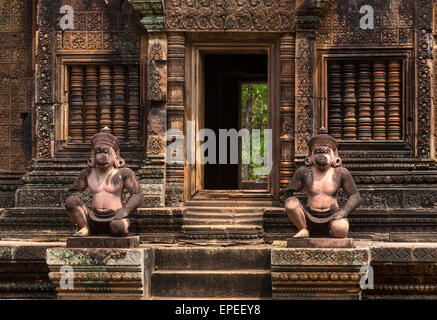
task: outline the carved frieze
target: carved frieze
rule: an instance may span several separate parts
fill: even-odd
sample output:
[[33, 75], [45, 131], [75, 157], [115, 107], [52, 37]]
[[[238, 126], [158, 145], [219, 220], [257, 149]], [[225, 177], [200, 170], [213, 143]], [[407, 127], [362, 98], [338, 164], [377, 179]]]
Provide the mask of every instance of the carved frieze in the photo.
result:
[[[414, 1], [408, 0], [401, 0], [397, 1], [387, 0], [342, 0], [338, 1], [331, 1], [328, 5], [321, 19], [317, 32], [317, 38], [316, 42], [318, 47], [348, 47], [352, 46], [369, 47], [412, 46], [414, 43], [414, 13], [415, 15]], [[374, 29], [368, 29], [364, 30], [360, 28], [360, 20], [364, 15], [360, 13], [360, 8], [365, 5], [371, 6], [374, 10]]]
[[188, 31], [220, 30], [227, 31], [293, 31], [295, 27], [295, 0], [232, 0], [228, 1], [216, 0], [170, 0], [166, 1], [165, 19], [167, 30]]
[[[58, 50], [61, 49], [78, 51], [93, 50], [108, 50], [116, 54], [138, 54], [139, 50], [139, 34], [143, 28], [140, 24], [140, 15], [126, 2], [120, 0], [108, 1], [106, 4], [104, 1], [68, 0], [60, 0], [51, 5], [50, 8], [54, 23], [54, 27], [56, 32], [56, 46]], [[60, 20], [63, 15], [59, 13], [62, 5], [68, 5], [72, 7], [74, 11], [74, 24], [72, 30], [68, 29], [64, 30], [60, 29]]]

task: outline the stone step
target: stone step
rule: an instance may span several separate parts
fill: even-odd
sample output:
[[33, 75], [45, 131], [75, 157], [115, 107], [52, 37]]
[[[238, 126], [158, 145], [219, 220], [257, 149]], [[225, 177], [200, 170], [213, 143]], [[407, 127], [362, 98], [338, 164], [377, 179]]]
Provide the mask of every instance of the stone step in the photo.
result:
[[230, 247], [225, 248], [219, 247], [161, 247], [155, 249], [155, 264], [158, 270], [238, 270], [245, 269], [270, 270], [270, 246], [260, 245], [258, 246]]
[[202, 271], [196, 270], [192, 271], [170, 270], [159, 271], [152, 273], [151, 281], [152, 289], [152, 296], [185, 297], [215, 297], [220, 296], [225, 298], [234, 297], [271, 297], [271, 276], [269, 270], [247, 270], [208, 270]]
[[232, 217], [228, 219], [224, 218], [220, 219], [207, 219], [203, 218], [199, 219], [195, 218], [184, 218], [184, 226], [191, 225], [248, 225], [246, 224], [253, 225], [258, 225], [262, 226], [263, 222], [262, 217], [260, 218], [256, 218], [250, 219], [237, 217], [233, 218]]
[[279, 207], [279, 202], [274, 200], [246, 200], [236, 201], [233, 199], [225, 199], [221, 200], [215, 199], [213, 200], [189, 200], [183, 204], [187, 207], [259, 207], [257, 208], [264, 207]]
[[260, 226], [243, 224], [239, 225], [220, 225], [216, 224], [218, 225], [191, 225], [187, 226], [183, 225], [181, 230], [203, 231], [207, 230], [211, 232], [215, 232], [219, 233], [224, 232], [232, 232], [236, 233], [241, 231], [242, 232], [246, 233], [254, 231], [262, 231], [262, 227]]
[[187, 211], [185, 212], [198, 212], [202, 213], [206, 212], [211, 213], [256, 213], [263, 212], [265, 208], [255, 207], [216, 207], [208, 206], [204, 207], [198, 206], [191, 207], [187, 206], [185, 210]]
[[244, 212], [238, 213], [229, 212], [220, 213], [200, 212], [193, 212], [189, 210], [187, 210], [184, 214], [184, 219], [188, 218], [203, 219], [230, 219], [234, 218], [239, 219], [258, 219], [262, 220], [263, 218], [263, 212], [249, 213]]

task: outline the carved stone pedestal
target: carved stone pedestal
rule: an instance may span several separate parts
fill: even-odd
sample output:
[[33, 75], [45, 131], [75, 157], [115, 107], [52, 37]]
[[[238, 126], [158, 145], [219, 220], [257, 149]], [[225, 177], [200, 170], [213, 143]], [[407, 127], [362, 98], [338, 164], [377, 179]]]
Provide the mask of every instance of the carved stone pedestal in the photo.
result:
[[273, 248], [271, 254], [271, 261], [272, 295], [274, 299], [312, 299], [316, 300], [339, 299], [361, 299], [360, 286], [360, 281], [361, 277], [360, 272], [368, 267], [370, 260], [370, 254], [369, 249], [361, 248]]
[[135, 248], [139, 246], [140, 241], [139, 236], [116, 237], [93, 236], [89, 237], [71, 237], [67, 238], [66, 245], [67, 248]]
[[47, 250], [47, 264], [49, 268], [49, 277], [56, 287], [57, 294], [57, 298], [61, 300], [84, 299], [98, 300], [117, 299], [146, 299], [150, 297], [150, 275], [153, 256], [151, 249], [106, 249], [100, 248], [96, 249], [86, 248], [56, 248]]
[[353, 239], [347, 238], [342, 239], [334, 238], [292, 238], [287, 240], [287, 247], [290, 248], [354, 248]]

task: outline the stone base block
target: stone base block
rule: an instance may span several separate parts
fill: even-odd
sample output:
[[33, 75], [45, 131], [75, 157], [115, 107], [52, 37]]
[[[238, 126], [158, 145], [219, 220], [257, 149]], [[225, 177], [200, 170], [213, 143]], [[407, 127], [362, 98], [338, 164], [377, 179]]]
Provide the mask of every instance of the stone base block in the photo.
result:
[[96, 249], [82, 248], [56, 248], [47, 250], [47, 264], [49, 268], [49, 277], [56, 287], [57, 294], [57, 298], [62, 300], [83, 299], [101, 300], [105, 299], [140, 299], [149, 298], [150, 294], [150, 273], [148, 270], [152, 264], [151, 262], [152, 256], [152, 249], [110, 249], [100, 248]]
[[353, 239], [347, 238], [343, 239], [333, 238], [292, 238], [287, 240], [287, 247], [290, 248], [353, 248], [354, 246]]
[[272, 287], [272, 295], [274, 299], [312, 299], [316, 300], [339, 299], [361, 299], [360, 281], [368, 267], [370, 262], [370, 250], [367, 248], [273, 248], [271, 253]]
[[139, 246], [140, 240], [139, 236], [118, 237], [100, 236], [91, 236], [89, 237], [71, 237], [67, 238], [66, 245], [67, 248], [135, 248]]

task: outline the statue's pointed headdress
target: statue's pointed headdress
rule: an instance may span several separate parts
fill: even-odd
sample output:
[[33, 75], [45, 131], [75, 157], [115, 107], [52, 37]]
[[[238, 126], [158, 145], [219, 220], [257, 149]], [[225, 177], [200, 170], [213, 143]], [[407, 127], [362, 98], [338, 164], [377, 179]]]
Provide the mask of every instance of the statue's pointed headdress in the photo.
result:
[[337, 150], [338, 146], [336, 139], [329, 135], [327, 131], [324, 127], [322, 127], [318, 130], [318, 134], [309, 139], [308, 144], [309, 150], [312, 151], [315, 147], [320, 146], [325, 146], [330, 147], [333, 151]]
[[99, 144], [106, 144], [112, 147], [118, 156], [119, 152], [119, 142], [117, 138], [111, 134], [111, 130], [109, 127], [105, 126], [101, 131], [93, 136], [91, 140], [91, 147], [93, 150], [95, 146]]

